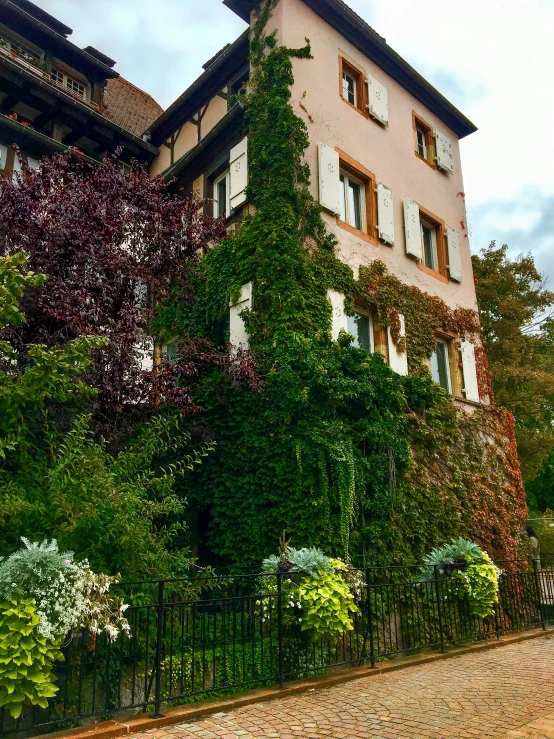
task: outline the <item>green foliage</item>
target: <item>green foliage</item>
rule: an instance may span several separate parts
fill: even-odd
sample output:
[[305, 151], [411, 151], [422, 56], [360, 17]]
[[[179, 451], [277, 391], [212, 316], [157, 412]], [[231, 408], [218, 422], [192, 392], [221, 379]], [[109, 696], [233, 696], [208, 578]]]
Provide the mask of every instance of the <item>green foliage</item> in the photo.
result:
[[58, 645], [41, 636], [38, 630], [40, 619], [32, 598], [0, 603], [0, 706], [8, 710], [13, 718], [19, 718], [24, 705], [28, 704], [47, 708], [48, 698], [53, 697], [59, 689], [54, 685], [55, 677], [52, 672], [53, 661], [64, 659]]
[[[26, 366], [21, 370], [17, 361], [18, 355], [10, 341], [0, 341], [0, 460], [6, 457], [6, 453], [22, 445], [26, 450], [31, 444], [31, 437], [36, 435], [37, 418], [43, 413], [48, 402], [64, 403], [75, 398], [93, 395], [94, 391], [76, 378], [90, 365], [89, 351], [101, 347], [107, 342], [100, 337], [82, 337], [67, 342], [63, 347], [48, 348], [39, 344], [31, 345], [28, 352]], [[25, 270], [26, 254], [22, 252], [10, 257], [0, 257], [0, 330], [19, 325], [26, 320], [19, 307], [25, 288], [41, 286], [47, 278]]]
[[472, 259], [476, 280], [480, 314], [496, 399], [498, 403], [512, 411], [516, 419], [516, 433], [519, 455], [524, 479], [529, 482], [534, 479], [554, 444], [553, 422], [554, 418], [554, 323], [551, 313], [554, 302], [554, 292], [546, 289], [546, 278], [538, 272], [532, 254], [522, 255], [513, 260], [508, 258], [506, 245], [498, 246], [493, 242]]
[[[153, 418], [145, 424], [137, 439], [117, 455], [111, 454], [105, 443], [95, 441], [89, 430], [89, 417], [83, 416], [77, 419], [72, 429], [64, 435], [53, 431], [48, 437], [48, 444], [41, 453], [15, 458], [12, 470], [0, 470], [0, 530], [2, 534], [1, 552], [8, 553], [17, 545], [19, 537], [32, 530], [35, 536], [56, 537], [61, 547], [69, 548], [88, 561], [93, 569], [111, 574], [124, 573], [126, 577], [183, 575], [192, 563], [189, 552], [178, 543], [183, 530], [184, 495], [178, 496], [174, 489], [176, 480], [198, 465], [214, 446], [207, 443], [187, 454], [189, 436], [178, 431], [178, 419]], [[160, 468], [162, 459], [168, 463]]]
[[[320, 550], [314, 547], [308, 548], [296, 549], [292, 547], [287, 547], [287, 559], [292, 565], [289, 571], [292, 573], [300, 573], [315, 578], [319, 577], [319, 573], [324, 572], [331, 573], [334, 571], [330, 559]], [[280, 559], [274, 555], [263, 560], [262, 565], [262, 572], [267, 573], [275, 573]]]
[[[459, 537], [432, 551], [425, 559], [424, 579], [433, 579], [436, 571], [444, 577], [450, 577], [451, 592], [461, 599], [467, 599], [471, 613], [484, 618], [494, 613], [494, 604], [498, 602], [498, 581], [499, 571], [490, 558], [477, 544]], [[464, 568], [449, 569], [448, 565], [459, 565], [460, 561], [466, 564]]]
[[347, 631], [353, 630], [352, 615], [358, 611], [353, 596], [350, 592], [348, 584], [341, 574], [320, 571], [318, 578], [305, 577], [299, 582], [298, 595], [302, 610], [302, 620], [301, 629], [308, 632], [312, 638], [334, 639]]

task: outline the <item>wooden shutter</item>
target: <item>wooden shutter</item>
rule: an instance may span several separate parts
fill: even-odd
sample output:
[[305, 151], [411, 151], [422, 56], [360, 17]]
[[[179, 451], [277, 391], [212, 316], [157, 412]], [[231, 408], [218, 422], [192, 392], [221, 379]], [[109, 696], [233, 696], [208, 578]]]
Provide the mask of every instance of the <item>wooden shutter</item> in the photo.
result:
[[252, 308], [252, 281], [242, 286], [238, 302], [230, 301], [230, 344], [236, 348], [247, 348], [249, 343], [248, 334], [241, 314], [244, 310]]
[[333, 148], [321, 142], [318, 146], [319, 176], [319, 194], [322, 207], [334, 214], [340, 215], [340, 175], [339, 154]]
[[450, 279], [457, 282], [462, 282], [462, 270], [460, 246], [460, 239], [458, 231], [448, 226], [446, 233], [448, 256], [448, 263]]
[[367, 107], [369, 115], [387, 127], [389, 125], [388, 99], [387, 88], [368, 74], [366, 81], [368, 93], [368, 103]]
[[393, 196], [392, 190], [381, 183], [377, 183], [377, 200], [378, 222], [377, 230], [378, 230], [379, 239], [392, 246], [394, 245], [394, 219]]
[[422, 249], [422, 243], [420, 217], [420, 213], [418, 204], [406, 196], [404, 199], [404, 219], [405, 227], [406, 253], [411, 256], [415, 257], [418, 261], [422, 261], [423, 256]]
[[[407, 352], [400, 352], [391, 335], [390, 326], [387, 329], [387, 336], [389, 360], [389, 365], [393, 371], [401, 375], [406, 376], [408, 375], [408, 367]], [[400, 333], [401, 337], [405, 337], [405, 321], [404, 317], [401, 313], [399, 316], [401, 326]]]
[[435, 130], [436, 156], [437, 168], [453, 173], [452, 141], [449, 137]]
[[331, 304], [332, 312], [332, 323], [331, 336], [333, 341], [337, 341], [341, 328], [348, 332], [348, 318], [345, 311], [345, 296], [343, 294], [331, 289], [327, 290], [327, 298]]
[[248, 166], [247, 143], [247, 136], [238, 144], [230, 150], [230, 203], [231, 209], [235, 209], [246, 202], [246, 189], [248, 182]]
[[469, 341], [465, 340], [461, 342], [460, 349], [462, 362], [464, 385], [463, 391], [467, 400], [475, 402], [480, 402], [477, 377], [475, 353], [475, 346]]

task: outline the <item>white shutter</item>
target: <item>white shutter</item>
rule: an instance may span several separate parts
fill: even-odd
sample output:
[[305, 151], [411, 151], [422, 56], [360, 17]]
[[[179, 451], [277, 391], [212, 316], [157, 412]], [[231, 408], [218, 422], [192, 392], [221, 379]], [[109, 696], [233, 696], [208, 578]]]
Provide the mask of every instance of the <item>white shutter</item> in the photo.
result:
[[[387, 335], [389, 359], [389, 365], [393, 371], [401, 375], [406, 376], [408, 375], [408, 361], [406, 352], [400, 352], [391, 335], [390, 326], [387, 329]], [[400, 336], [405, 338], [405, 321], [404, 316], [400, 313], [399, 318], [401, 326], [400, 331]]]
[[230, 150], [230, 203], [231, 209], [235, 209], [246, 202], [246, 189], [248, 182], [248, 166], [247, 143], [247, 136], [238, 144]]
[[370, 115], [385, 126], [388, 126], [389, 121], [388, 104], [388, 97], [387, 90], [382, 84], [368, 74], [366, 81], [368, 93], [368, 103], [367, 108]]
[[414, 257], [419, 261], [422, 261], [422, 243], [420, 219], [420, 213], [418, 204], [406, 196], [404, 199], [404, 219], [405, 227], [406, 253]]
[[348, 330], [348, 318], [345, 311], [345, 296], [343, 294], [331, 289], [327, 290], [327, 298], [331, 304], [332, 310], [332, 327], [331, 334], [333, 342], [337, 340], [341, 329]]
[[248, 348], [249, 339], [242, 316], [244, 310], [252, 308], [252, 281], [242, 286], [240, 296], [238, 302], [230, 301], [230, 344], [236, 348]]
[[437, 168], [453, 173], [452, 143], [450, 138], [436, 130], [435, 132], [436, 156]]
[[476, 402], [480, 401], [478, 386], [474, 345], [469, 341], [465, 340], [461, 342], [460, 350], [462, 362], [464, 385], [463, 391], [467, 400]]
[[392, 246], [394, 245], [394, 219], [393, 196], [392, 190], [381, 183], [377, 183], [377, 187], [378, 233], [380, 239]]
[[450, 279], [457, 282], [462, 282], [462, 270], [460, 246], [460, 239], [458, 231], [448, 226], [446, 233], [448, 253], [448, 263]]
[[334, 149], [323, 143], [319, 143], [318, 148], [319, 176], [319, 196], [322, 207], [337, 215], [340, 215], [340, 178], [339, 155]]
[[7, 153], [8, 149], [6, 145], [0, 144], [0, 168], [2, 169], [5, 167], [7, 158]]

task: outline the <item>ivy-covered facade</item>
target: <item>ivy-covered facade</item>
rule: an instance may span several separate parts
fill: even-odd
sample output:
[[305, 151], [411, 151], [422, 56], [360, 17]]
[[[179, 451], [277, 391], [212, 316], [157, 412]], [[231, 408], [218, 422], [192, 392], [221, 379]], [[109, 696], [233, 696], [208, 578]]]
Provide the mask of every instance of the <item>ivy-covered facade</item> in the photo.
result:
[[[207, 208], [228, 219], [228, 239], [205, 248], [199, 258], [194, 305], [176, 291], [160, 308], [156, 329], [159, 344], [172, 346], [168, 359], [189, 336], [230, 344], [230, 352], [250, 352], [259, 380], [253, 385], [214, 371], [193, 384], [194, 395], [205, 411], [191, 422], [195, 435], [216, 441], [216, 450], [186, 483], [189, 521], [201, 559], [239, 567], [256, 564], [274, 550], [283, 529], [297, 546], [317, 546], [365, 565], [420, 561], [426, 552], [454, 536], [469, 536], [496, 557], [516, 557], [527, 513], [510, 415], [494, 405], [481, 338], [465, 222], [457, 139], [474, 131], [473, 125], [399, 58], [369, 26], [360, 27], [339, 0], [325, 0], [316, 6], [304, 0], [268, 0], [264, 5], [234, 0], [226, 3], [250, 21], [250, 31], [210, 61], [203, 76], [158, 120], [149, 135], [164, 153], [152, 169], [205, 196]], [[326, 86], [333, 68], [335, 99], [329, 103]], [[327, 14], [333, 4], [344, 14], [340, 23]], [[300, 32], [315, 39], [291, 44]]]

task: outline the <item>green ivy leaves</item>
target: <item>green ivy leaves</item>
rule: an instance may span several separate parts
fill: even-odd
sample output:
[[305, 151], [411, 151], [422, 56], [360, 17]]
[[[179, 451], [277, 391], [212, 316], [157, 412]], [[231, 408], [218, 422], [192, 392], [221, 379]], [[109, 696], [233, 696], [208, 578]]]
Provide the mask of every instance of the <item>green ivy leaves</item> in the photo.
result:
[[24, 705], [29, 704], [47, 708], [49, 699], [57, 693], [58, 687], [54, 684], [55, 678], [52, 672], [52, 665], [55, 660], [63, 660], [63, 655], [56, 644], [39, 635], [37, 627], [41, 619], [36, 612], [33, 598], [5, 603], [0, 603], [0, 706], [8, 710], [15, 720], [20, 716]]

